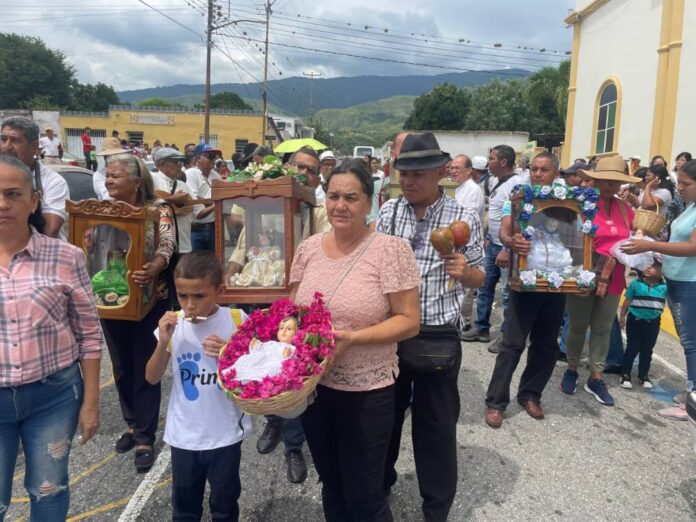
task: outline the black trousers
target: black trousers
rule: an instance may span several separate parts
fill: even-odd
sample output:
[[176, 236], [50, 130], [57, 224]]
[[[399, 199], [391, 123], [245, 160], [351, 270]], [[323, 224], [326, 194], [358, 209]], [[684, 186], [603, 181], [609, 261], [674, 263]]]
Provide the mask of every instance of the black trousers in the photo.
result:
[[393, 426], [395, 390], [394, 386], [363, 392], [341, 391], [319, 385], [315, 402], [302, 414], [302, 423], [309, 448], [322, 485], [322, 503], [326, 522], [349, 522], [354, 521], [391, 522], [393, 518], [383, 490], [384, 472], [386, 457]]
[[129, 428], [133, 429], [135, 442], [140, 445], [150, 445], [154, 444], [158, 421], [161, 393], [160, 384], [150, 385], [145, 378], [146, 364], [156, 348], [157, 341], [153, 334], [159, 320], [168, 308], [168, 300], [159, 300], [148, 314], [140, 321], [102, 320], [101, 323], [108, 347], [112, 363], [114, 377], [123, 417]]
[[396, 413], [387, 461], [385, 479], [385, 490], [396, 482], [397, 476], [395, 466], [399, 453], [405, 412], [410, 404], [412, 413], [412, 437], [416, 469], [425, 521], [446, 521], [455, 496], [457, 484], [457, 454], [456, 427], [460, 411], [460, 398], [458, 388], [458, 378], [461, 361], [461, 344], [458, 344], [457, 358], [453, 367], [445, 373], [437, 375], [412, 373], [400, 366], [400, 372], [396, 384]]
[[539, 404], [543, 391], [553, 372], [559, 352], [558, 339], [565, 303], [565, 295], [556, 293], [518, 292], [510, 290], [507, 327], [505, 331], [488, 388], [486, 399], [486, 406], [504, 411], [510, 402], [510, 384], [526, 344], [527, 336], [530, 341], [525, 369], [521, 377], [517, 397], [519, 402], [531, 400]]
[[181, 522], [200, 521], [203, 513], [203, 502], [206, 480], [210, 486], [209, 504], [212, 521], [237, 522], [239, 517], [238, 501], [241, 491], [240, 474], [241, 442], [232, 445], [210, 450], [196, 451], [171, 447], [173, 521]]
[[630, 311], [627, 315], [626, 327], [627, 345], [623, 360], [623, 373], [630, 375], [632, 370], [633, 364], [636, 356], [639, 355], [638, 375], [640, 379], [648, 376], [654, 347], [658, 338], [660, 329], [660, 317], [652, 320], [637, 319]]

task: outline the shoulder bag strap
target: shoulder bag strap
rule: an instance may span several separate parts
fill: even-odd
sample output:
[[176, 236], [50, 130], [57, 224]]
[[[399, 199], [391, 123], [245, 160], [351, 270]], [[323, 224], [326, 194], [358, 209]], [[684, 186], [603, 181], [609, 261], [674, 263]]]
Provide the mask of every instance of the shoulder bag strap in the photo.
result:
[[394, 207], [392, 214], [390, 226], [390, 235], [394, 236], [395, 234], [395, 225], [398, 208], [399, 204], [403, 198], [403, 195], [400, 195], [396, 201]]

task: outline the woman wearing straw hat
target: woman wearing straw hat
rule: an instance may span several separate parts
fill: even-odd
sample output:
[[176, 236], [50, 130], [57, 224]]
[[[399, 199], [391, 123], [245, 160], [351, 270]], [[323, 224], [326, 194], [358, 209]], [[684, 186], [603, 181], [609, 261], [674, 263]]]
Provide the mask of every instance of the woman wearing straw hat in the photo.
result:
[[591, 375], [583, 388], [602, 404], [609, 406], [614, 406], [614, 399], [609, 393], [603, 378], [603, 372], [608, 351], [612, 324], [615, 318], [621, 295], [626, 286], [625, 277], [625, 266], [611, 257], [610, 250], [618, 242], [629, 238], [635, 213], [630, 205], [616, 197], [622, 184], [641, 181], [626, 173], [626, 163], [621, 156], [599, 159], [595, 171], [581, 169], [581, 173], [595, 180], [595, 186], [599, 191], [598, 212], [593, 222], [598, 228], [593, 240], [595, 252], [604, 263], [602, 272], [607, 276], [605, 283], [599, 278], [597, 294], [584, 297], [567, 295], [567, 307], [569, 318], [569, 330], [567, 340], [568, 368], [564, 374], [561, 384], [561, 391], [568, 394], [575, 394], [578, 377], [578, 366], [585, 339], [586, 329], [590, 327], [590, 367]]

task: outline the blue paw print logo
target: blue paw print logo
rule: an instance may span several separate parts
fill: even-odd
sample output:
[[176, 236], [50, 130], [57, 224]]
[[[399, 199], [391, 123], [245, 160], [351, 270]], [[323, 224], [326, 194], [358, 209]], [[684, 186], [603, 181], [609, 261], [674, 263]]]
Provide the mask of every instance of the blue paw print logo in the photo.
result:
[[201, 359], [201, 353], [185, 353], [178, 357], [177, 357], [184, 395], [190, 401], [196, 401], [200, 393], [195, 382], [199, 377], [199, 367], [198, 363]]

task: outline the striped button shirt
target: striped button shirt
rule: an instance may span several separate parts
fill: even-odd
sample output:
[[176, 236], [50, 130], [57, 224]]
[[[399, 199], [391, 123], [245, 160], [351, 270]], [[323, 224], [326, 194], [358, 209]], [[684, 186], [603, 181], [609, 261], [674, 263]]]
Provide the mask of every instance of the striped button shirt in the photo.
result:
[[421, 314], [421, 323], [429, 325], [443, 325], [447, 324], [462, 327], [460, 310], [464, 292], [463, 286], [458, 283], [452, 290], [448, 288], [449, 276], [445, 269], [444, 263], [430, 242], [430, 235], [433, 230], [442, 227], [446, 227], [455, 220], [461, 220], [469, 223], [471, 234], [468, 244], [456, 251], [464, 254], [470, 267], [474, 267], [483, 270], [483, 242], [480, 218], [475, 211], [461, 207], [455, 200], [441, 193], [437, 201], [428, 208], [421, 220], [417, 220], [412, 205], [404, 198], [389, 201], [381, 208], [377, 226], [378, 231], [400, 237], [409, 242], [414, 251], [421, 276], [420, 296]]
[[85, 255], [81, 250], [63, 241], [45, 236], [33, 229], [26, 247], [11, 258], [8, 269], [0, 265], [0, 387], [16, 386], [37, 381], [71, 365], [79, 359], [99, 358], [105, 345], [93, 297], [91, 283], [87, 272]]

